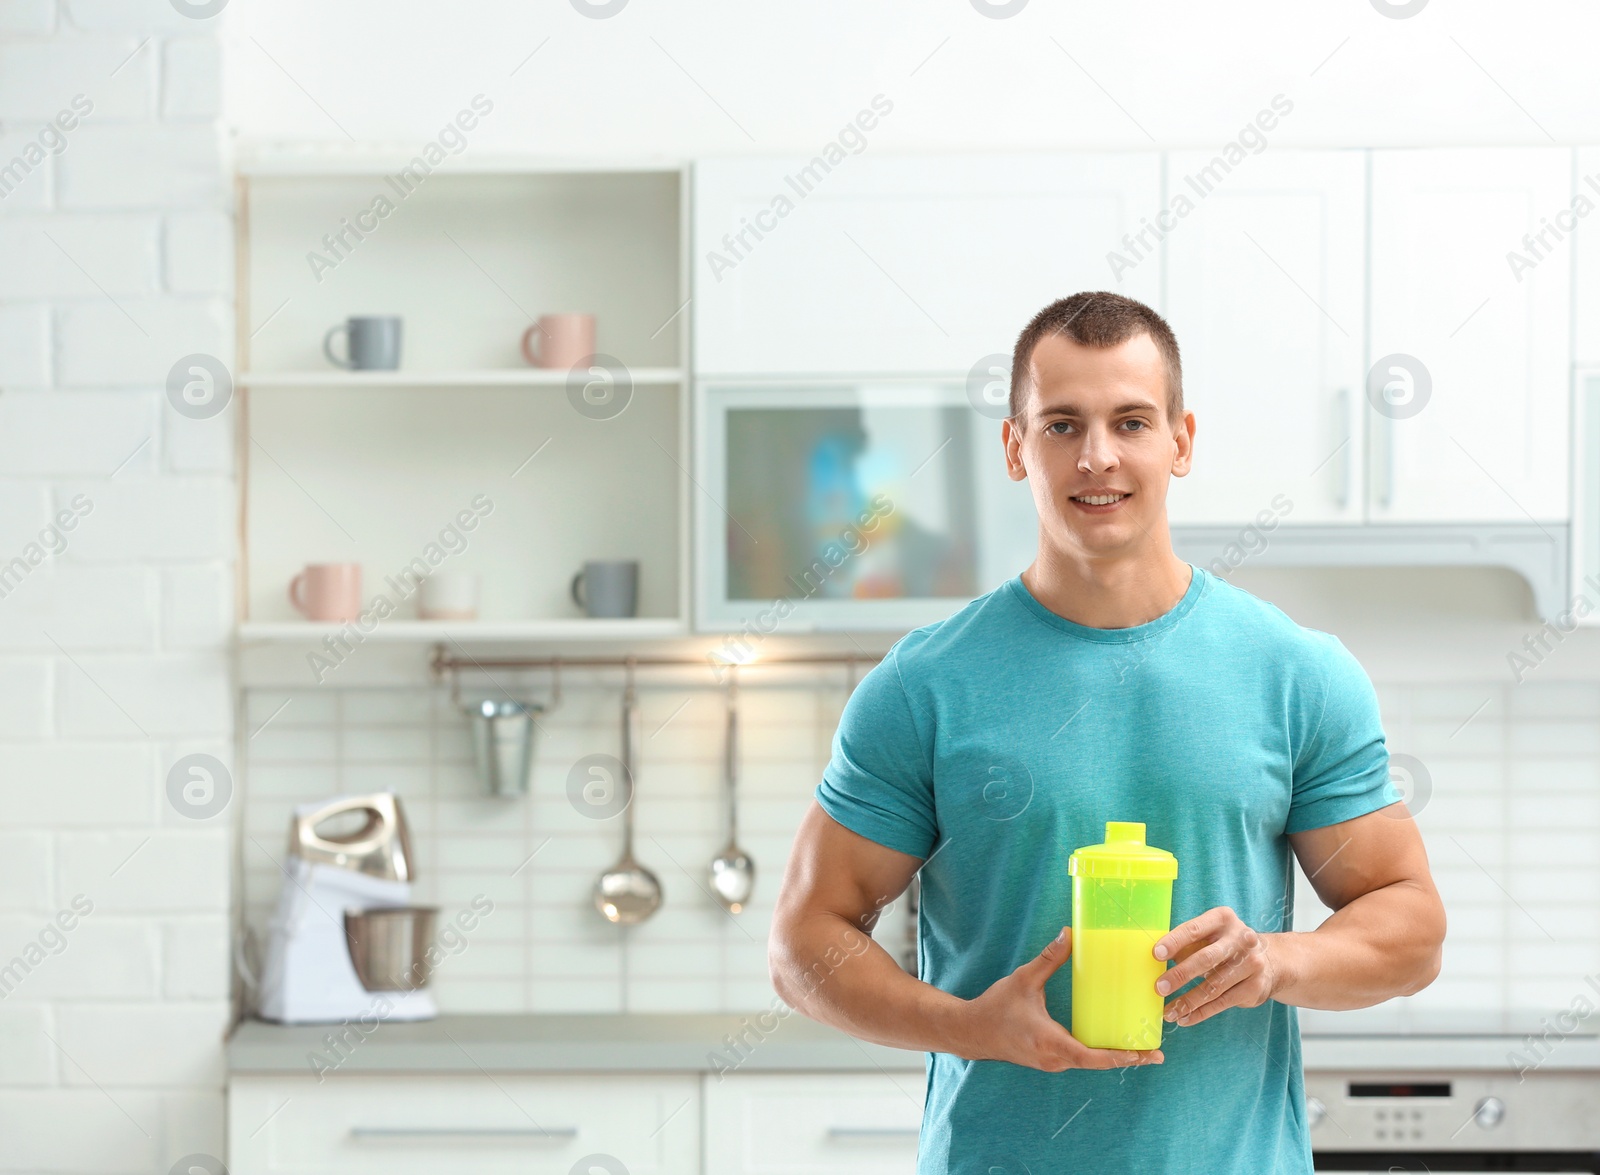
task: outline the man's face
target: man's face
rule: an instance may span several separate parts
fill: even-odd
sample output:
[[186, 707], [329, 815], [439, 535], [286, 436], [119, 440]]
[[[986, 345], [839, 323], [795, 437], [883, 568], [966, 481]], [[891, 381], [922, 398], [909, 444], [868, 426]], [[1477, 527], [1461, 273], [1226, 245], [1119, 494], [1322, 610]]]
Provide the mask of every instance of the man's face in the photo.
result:
[[1041, 338], [1031, 357], [1031, 388], [1017, 420], [1003, 422], [1002, 431], [1009, 476], [1014, 480], [1029, 479], [1045, 537], [1060, 550], [1088, 554], [1136, 553], [1154, 535], [1165, 545], [1165, 505], [1169, 478], [1189, 472], [1195, 416], [1188, 412], [1176, 428], [1165, 420], [1166, 392], [1165, 366], [1153, 339], [1142, 334], [1111, 348], [1085, 347], [1058, 333]]

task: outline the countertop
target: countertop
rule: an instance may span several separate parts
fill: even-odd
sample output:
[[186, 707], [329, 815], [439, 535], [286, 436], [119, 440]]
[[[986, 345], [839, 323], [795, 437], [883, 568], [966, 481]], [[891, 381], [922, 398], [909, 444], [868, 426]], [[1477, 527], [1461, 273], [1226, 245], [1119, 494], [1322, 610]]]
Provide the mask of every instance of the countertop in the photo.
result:
[[[341, 1072], [380, 1073], [488, 1071], [506, 1073], [638, 1071], [695, 1072], [922, 1071], [925, 1055], [861, 1042], [795, 1013], [780, 1017], [771, 1012], [743, 1014], [527, 1014], [447, 1015], [422, 1023], [378, 1022], [365, 1033], [338, 1025], [283, 1026], [248, 1020], [238, 1027], [226, 1045], [229, 1073], [311, 1073], [313, 1055], [331, 1057], [329, 1036], [343, 1036]], [[1305, 1070], [1411, 1072], [1445, 1069], [1516, 1071], [1520, 1063], [1538, 1063], [1542, 1071], [1600, 1071], [1600, 1039], [1593, 1031], [1600, 1020], [1580, 1022], [1578, 1032], [1562, 1035], [1553, 1027], [1539, 1050], [1527, 1047], [1527, 1032], [1545, 1033], [1536, 1021], [1475, 1019], [1404, 1023], [1354, 1013], [1301, 1013]]]
[[643, 1070], [709, 1072], [744, 1071], [923, 1070], [924, 1054], [864, 1043], [793, 1012], [783, 1016], [769, 1010], [744, 1014], [510, 1014], [442, 1015], [435, 1020], [412, 1023], [380, 1021], [364, 1035], [340, 1025], [284, 1026], [249, 1020], [240, 1025], [226, 1044], [229, 1072], [307, 1072], [312, 1053], [329, 1054], [329, 1033], [342, 1034], [348, 1056], [339, 1070], [373, 1072], [437, 1071], [556, 1072]]

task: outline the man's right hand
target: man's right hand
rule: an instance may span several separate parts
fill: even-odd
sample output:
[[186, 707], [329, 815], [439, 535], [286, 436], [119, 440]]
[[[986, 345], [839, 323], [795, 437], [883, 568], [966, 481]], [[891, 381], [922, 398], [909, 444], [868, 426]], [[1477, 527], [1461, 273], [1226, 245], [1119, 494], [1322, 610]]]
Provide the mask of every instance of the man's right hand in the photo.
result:
[[886, 902], [901, 895], [924, 860], [880, 845], [836, 823], [813, 799], [796, 837], [775, 911], [769, 942], [770, 965], [777, 994], [792, 1008], [861, 1039], [918, 1053], [937, 1052], [975, 1060], [1000, 1060], [1043, 1071], [1122, 1068], [1163, 1062], [1162, 1052], [1091, 1048], [1082, 1044], [1050, 1016], [1043, 991], [1048, 980], [1072, 954], [1071, 931], [1067, 928], [1037, 956], [971, 1000], [935, 987], [906, 972], [879, 944], [866, 937]]
[[1081, 1043], [1048, 1012], [1044, 992], [1045, 982], [1071, 957], [1072, 929], [1067, 927], [1036, 956], [968, 1002], [961, 1018], [957, 1054], [969, 1060], [1001, 1060], [1051, 1073], [1071, 1069], [1108, 1069], [1162, 1063], [1165, 1058], [1160, 1050], [1146, 1051], [1090, 1048]]

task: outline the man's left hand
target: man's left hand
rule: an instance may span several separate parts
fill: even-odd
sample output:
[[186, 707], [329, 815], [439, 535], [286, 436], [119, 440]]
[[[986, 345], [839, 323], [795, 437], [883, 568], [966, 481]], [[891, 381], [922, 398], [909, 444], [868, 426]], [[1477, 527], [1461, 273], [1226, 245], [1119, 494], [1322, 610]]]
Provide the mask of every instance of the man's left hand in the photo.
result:
[[1164, 1020], [1189, 1027], [1231, 1007], [1257, 1007], [1271, 998], [1281, 982], [1273, 945], [1276, 935], [1256, 932], [1242, 921], [1231, 907], [1215, 907], [1176, 927], [1153, 944], [1156, 958], [1177, 960], [1177, 964], [1166, 971], [1155, 986], [1163, 997], [1200, 977], [1201, 983], [1166, 1005]]

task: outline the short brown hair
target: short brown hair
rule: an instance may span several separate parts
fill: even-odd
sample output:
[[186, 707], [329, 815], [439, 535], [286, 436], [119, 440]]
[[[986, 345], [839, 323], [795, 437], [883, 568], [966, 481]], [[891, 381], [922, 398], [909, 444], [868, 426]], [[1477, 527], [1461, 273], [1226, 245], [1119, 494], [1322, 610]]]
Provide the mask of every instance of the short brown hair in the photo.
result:
[[1108, 291], [1079, 292], [1050, 304], [1035, 315], [1019, 336], [1013, 353], [1008, 408], [1011, 419], [1017, 420], [1025, 406], [1032, 355], [1039, 340], [1047, 334], [1062, 333], [1078, 344], [1102, 348], [1112, 347], [1143, 334], [1151, 337], [1166, 365], [1167, 400], [1166, 413], [1169, 425], [1175, 425], [1184, 415], [1181, 362], [1177, 340], [1169, 325], [1159, 314], [1141, 302]]

